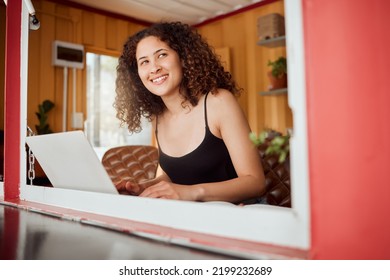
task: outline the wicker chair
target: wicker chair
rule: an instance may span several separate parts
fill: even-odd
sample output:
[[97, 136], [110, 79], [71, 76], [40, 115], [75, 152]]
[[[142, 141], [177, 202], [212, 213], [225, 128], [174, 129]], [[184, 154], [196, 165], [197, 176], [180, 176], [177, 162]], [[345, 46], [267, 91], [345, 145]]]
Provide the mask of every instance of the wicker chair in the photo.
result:
[[253, 199], [248, 200], [243, 202], [245, 204], [266, 204], [285, 207], [291, 207], [291, 197], [290, 174], [290, 160], [289, 155], [286, 159], [285, 162], [281, 163], [278, 160], [279, 156], [274, 154], [266, 154], [266, 151], [272, 139], [276, 136], [281, 134], [274, 131], [266, 140], [264, 143], [257, 147], [260, 155], [262, 165], [264, 170], [265, 178], [265, 193], [260, 197]]
[[118, 183], [123, 180], [136, 182], [140, 182], [149, 179], [153, 179], [156, 175], [158, 164], [158, 150], [155, 146], [132, 145], [115, 147], [106, 151], [102, 159], [102, 163], [107, 172], [114, 184]]
[[262, 197], [258, 199], [257, 203], [261, 203], [286, 207], [291, 207], [291, 192], [290, 179], [289, 156], [284, 163], [278, 163], [278, 156], [274, 155], [266, 155], [265, 152], [267, 145], [263, 145], [258, 148], [261, 158], [261, 159], [265, 175], [265, 193]]

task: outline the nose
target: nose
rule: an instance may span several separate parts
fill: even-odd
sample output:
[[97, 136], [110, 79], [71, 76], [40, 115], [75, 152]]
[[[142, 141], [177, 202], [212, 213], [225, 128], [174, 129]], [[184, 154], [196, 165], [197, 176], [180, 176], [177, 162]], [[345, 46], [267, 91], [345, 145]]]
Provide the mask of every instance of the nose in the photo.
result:
[[151, 73], [154, 74], [158, 73], [161, 69], [161, 66], [159, 65], [155, 62], [154, 61], [150, 70]]

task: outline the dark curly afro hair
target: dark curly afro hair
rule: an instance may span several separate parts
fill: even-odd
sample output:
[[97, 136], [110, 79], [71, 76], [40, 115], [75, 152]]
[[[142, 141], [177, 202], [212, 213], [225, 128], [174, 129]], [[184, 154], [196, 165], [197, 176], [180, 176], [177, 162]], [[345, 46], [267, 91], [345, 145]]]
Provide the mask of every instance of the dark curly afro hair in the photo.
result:
[[225, 71], [218, 57], [214, 51], [195, 29], [186, 24], [178, 22], [161, 22], [153, 25], [137, 33], [129, 38], [125, 44], [117, 66], [116, 95], [114, 106], [117, 111], [117, 117], [122, 124], [126, 123], [130, 132], [138, 132], [142, 130], [141, 123], [141, 118], [144, 117], [150, 121], [155, 117], [163, 113], [166, 108], [161, 98], [151, 93], [143, 84], [138, 74], [136, 55], [137, 44], [143, 39], [153, 35], [169, 45], [171, 49], [177, 52], [182, 63], [183, 71], [183, 75], [180, 87], [184, 100], [183, 104], [188, 101], [192, 106], [196, 106], [201, 96], [209, 92], [216, 93], [219, 88], [228, 90], [233, 94], [238, 95], [240, 91], [229, 72]]

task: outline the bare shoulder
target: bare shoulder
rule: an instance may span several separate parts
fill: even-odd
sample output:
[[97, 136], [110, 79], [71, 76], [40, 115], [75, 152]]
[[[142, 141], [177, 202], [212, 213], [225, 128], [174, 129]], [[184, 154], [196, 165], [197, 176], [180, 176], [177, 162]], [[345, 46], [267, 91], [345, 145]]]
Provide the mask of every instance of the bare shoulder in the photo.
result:
[[233, 108], [235, 108], [239, 107], [239, 105], [236, 98], [230, 91], [223, 89], [218, 89], [217, 93], [213, 94], [209, 94], [207, 98], [207, 106], [211, 109], [215, 109], [221, 112], [222, 113], [225, 111], [229, 111]]
[[234, 126], [241, 125], [245, 124], [245, 120], [243, 112], [236, 98], [230, 91], [223, 89], [219, 89], [217, 93], [213, 94], [209, 94], [207, 98], [207, 112], [209, 121], [209, 125], [214, 135], [221, 137], [221, 135], [223, 128], [228, 129], [227, 127], [232, 125]]

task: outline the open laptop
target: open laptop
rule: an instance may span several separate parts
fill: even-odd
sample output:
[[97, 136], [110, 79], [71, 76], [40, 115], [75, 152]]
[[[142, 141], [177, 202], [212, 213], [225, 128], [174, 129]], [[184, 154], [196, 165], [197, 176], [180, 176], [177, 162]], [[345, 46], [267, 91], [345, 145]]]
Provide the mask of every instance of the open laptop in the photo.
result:
[[56, 188], [62, 188], [114, 194], [119, 194], [95, 152], [86, 137], [82, 131], [72, 131], [70, 132], [54, 133], [50, 134], [26, 137], [26, 141], [38, 161], [55, 189]]

